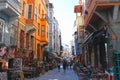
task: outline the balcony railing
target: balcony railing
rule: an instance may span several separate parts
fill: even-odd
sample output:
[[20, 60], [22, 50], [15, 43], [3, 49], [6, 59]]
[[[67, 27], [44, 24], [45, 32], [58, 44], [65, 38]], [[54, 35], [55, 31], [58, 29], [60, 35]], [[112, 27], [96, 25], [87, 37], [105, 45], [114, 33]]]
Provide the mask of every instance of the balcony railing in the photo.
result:
[[50, 19], [49, 18], [47, 14], [42, 14], [40, 18], [40, 19], [44, 21], [48, 21], [48, 23]]

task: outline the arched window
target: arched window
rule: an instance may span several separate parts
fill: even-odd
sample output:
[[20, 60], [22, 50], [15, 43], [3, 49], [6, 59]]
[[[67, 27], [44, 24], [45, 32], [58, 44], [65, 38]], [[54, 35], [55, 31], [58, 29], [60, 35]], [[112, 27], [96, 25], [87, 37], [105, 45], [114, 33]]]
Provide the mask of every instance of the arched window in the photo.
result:
[[5, 21], [4, 20], [0, 18], [0, 42], [3, 42], [4, 36], [4, 29]]

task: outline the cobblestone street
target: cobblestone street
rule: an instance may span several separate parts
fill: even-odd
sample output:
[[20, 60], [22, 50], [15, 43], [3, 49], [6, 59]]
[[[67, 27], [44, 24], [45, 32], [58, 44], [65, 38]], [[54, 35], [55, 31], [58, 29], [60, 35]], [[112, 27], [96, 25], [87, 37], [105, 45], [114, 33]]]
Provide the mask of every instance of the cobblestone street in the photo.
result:
[[47, 72], [43, 75], [42, 74], [38, 77], [36, 78], [26, 79], [24, 80], [86, 80], [81, 78], [82, 79], [79, 79], [75, 72], [71, 69], [66, 70], [65, 74], [62, 68], [60, 72], [59, 73], [57, 69], [53, 69], [55, 70], [51, 70]]

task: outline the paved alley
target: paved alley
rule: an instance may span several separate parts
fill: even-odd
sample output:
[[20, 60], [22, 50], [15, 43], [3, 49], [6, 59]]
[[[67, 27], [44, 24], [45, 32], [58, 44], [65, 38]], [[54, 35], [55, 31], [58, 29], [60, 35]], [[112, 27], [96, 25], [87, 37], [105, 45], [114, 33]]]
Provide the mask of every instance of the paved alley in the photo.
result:
[[65, 74], [62, 68], [60, 72], [59, 73], [56, 67], [56, 69], [48, 71], [48, 72], [43, 75], [40, 75], [40, 77], [29, 79], [24, 79], [27, 80], [86, 80], [84, 79], [79, 79], [75, 72], [71, 69], [66, 70]]

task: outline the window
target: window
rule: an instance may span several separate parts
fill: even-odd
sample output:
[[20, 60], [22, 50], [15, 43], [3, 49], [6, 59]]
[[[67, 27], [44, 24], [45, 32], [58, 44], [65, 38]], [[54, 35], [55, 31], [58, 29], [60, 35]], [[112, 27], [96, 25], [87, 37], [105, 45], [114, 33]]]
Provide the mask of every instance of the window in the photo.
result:
[[49, 34], [48, 31], [48, 26], [46, 32], [47, 30], [47, 39], [49, 37], [48, 34]]
[[37, 21], [37, 8], [35, 8], [34, 19], [35, 20]]
[[23, 49], [24, 47], [24, 38], [25, 32], [22, 30], [21, 29], [20, 36], [20, 48]]
[[16, 43], [17, 38], [17, 34], [15, 33], [17, 33], [17, 29], [16, 26], [12, 25], [11, 24], [10, 33], [10, 44], [12, 45], [16, 45], [17, 41]]
[[29, 33], [26, 33], [26, 48], [29, 49], [29, 43], [30, 45], [29, 40], [29, 35], [30, 37]]
[[50, 19], [52, 19], [53, 15], [52, 17], [52, 12], [50, 12]]
[[32, 13], [32, 5], [28, 5], [28, 19], [31, 19]]
[[42, 9], [42, 20], [44, 17], [44, 11]]
[[24, 17], [25, 6], [25, 2], [23, 2], [23, 5], [22, 14]]
[[92, 0], [88, 0], [88, 7], [90, 5], [91, 1]]
[[42, 36], [46, 35], [45, 34], [45, 27], [46, 26], [42, 25]]
[[41, 6], [39, 3], [39, 13], [40, 15]]
[[4, 41], [3, 40], [3, 33], [5, 21], [2, 19], [0, 19], [0, 42]]
[[38, 24], [38, 35], [40, 35], [40, 24]]
[[34, 48], [34, 38], [35, 37], [31, 36], [31, 45], [32, 51]]

